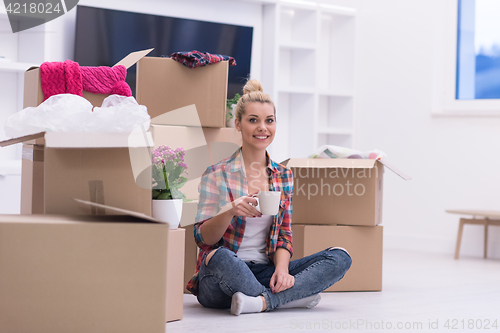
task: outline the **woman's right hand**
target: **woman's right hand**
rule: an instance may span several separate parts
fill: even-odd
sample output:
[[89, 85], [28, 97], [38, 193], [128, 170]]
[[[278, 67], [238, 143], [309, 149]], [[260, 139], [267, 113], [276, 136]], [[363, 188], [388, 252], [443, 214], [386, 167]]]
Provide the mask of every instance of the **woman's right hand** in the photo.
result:
[[254, 217], [260, 217], [263, 215], [255, 207], [258, 203], [256, 199], [252, 196], [258, 193], [257, 192], [247, 196], [241, 197], [235, 200], [231, 203], [232, 207], [229, 211], [233, 216]]

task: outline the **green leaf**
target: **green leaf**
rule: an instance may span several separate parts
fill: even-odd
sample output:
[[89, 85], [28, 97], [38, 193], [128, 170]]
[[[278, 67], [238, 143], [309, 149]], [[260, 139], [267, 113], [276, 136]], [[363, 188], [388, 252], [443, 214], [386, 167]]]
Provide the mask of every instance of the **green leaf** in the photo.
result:
[[168, 192], [167, 192], [160, 194], [157, 198], [157, 200], [168, 200], [172, 199], [172, 195]]
[[169, 180], [169, 184], [173, 184], [176, 183], [179, 178], [179, 177], [182, 172], [183, 171], [181, 167], [178, 167], [171, 171], [171, 172], [169, 175], [168, 182]]
[[179, 180], [180, 178], [180, 182], [178, 182], [177, 187], [178, 188], [180, 188], [185, 185], [188, 179], [185, 177], [180, 177]]
[[172, 194], [172, 198], [177, 199], [184, 199], [185, 197], [185, 196], [182, 192], [175, 188], [171, 190]]
[[237, 104], [237, 103], [241, 96], [240, 97], [239, 93], [236, 93], [234, 97], [232, 99], [228, 99], [226, 103], [227, 108], [231, 110], [232, 110], [232, 106], [233, 104]]

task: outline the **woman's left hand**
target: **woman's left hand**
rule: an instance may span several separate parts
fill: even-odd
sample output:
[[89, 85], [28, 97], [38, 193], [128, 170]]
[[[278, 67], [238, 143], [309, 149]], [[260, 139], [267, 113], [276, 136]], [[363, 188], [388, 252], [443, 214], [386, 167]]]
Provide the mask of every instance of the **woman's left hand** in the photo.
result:
[[277, 293], [286, 290], [290, 288], [294, 285], [295, 281], [295, 277], [291, 275], [287, 272], [289, 271], [285, 269], [276, 268], [275, 271], [272, 276], [270, 282], [270, 289], [271, 287], [273, 293]]

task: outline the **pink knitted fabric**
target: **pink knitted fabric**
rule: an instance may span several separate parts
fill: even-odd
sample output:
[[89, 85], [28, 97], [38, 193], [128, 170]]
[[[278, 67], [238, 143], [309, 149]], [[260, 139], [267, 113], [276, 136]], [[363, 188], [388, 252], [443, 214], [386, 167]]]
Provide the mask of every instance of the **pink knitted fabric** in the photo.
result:
[[42, 89], [44, 96], [44, 100], [48, 99], [50, 96], [63, 93], [70, 93], [82, 96], [82, 81], [78, 63], [74, 62], [70, 60], [66, 60], [64, 63], [60, 62], [44, 62], [40, 67], [40, 73]]
[[80, 67], [77, 63], [67, 59], [64, 63], [60, 62], [45, 62], [40, 67], [40, 73], [42, 88], [44, 95], [44, 100], [48, 99], [50, 96], [63, 93], [75, 94], [81, 96], [83, 90], [93, 93], [100, 94], [116, 94], [128, 97], [132, 95], [131, 89], [125, 81], [126, 75], [126, 68], [121, 65], [110, 67], [100, 66], [102, 67]]
[[67, 59], [64, 63], [65, 74], [66, 84], [66, 93], [82, 96], [83, 89], [82, 82], [82, 76], [80, 72], [80, 68], [79, 64], [75, 62]]
[[126, 96], [132, 96], [131, 89], [125, 81], [127, 72], [125, 67], [122, 65], [111, 67], [104, 67], [106, 66], [94, 67], [80, 67], [82, 77], [83, 89], [92, 93], [105, 94], [116, 94]]

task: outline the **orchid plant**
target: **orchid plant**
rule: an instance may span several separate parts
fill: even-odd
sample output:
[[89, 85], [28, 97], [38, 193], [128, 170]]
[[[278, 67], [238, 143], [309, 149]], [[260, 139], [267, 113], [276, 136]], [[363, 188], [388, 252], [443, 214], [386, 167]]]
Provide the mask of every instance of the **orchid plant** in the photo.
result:
[[180, 175], [188, 175], [186, 162], [184, 162], [185, 150], [182, 148], [173, 149], [164, 145], [162, 145], [153, 150], [152, 159], [153, 166], [152, 171], [152, 199], [157, 200], [182, 199], [187, 198], [179, 189], [187, 182], [187, 178]]

